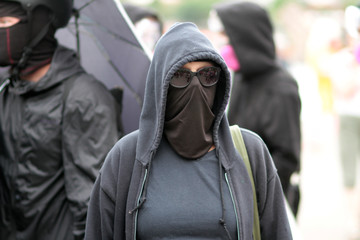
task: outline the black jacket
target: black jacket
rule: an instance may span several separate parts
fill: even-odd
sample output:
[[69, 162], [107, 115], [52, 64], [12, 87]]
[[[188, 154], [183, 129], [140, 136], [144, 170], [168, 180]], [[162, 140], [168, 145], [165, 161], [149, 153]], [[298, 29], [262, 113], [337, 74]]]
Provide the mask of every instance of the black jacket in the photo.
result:
[[[59, 46], [54, 55], [50, 69], [38, 83], [23, 81], [8, 84], [0, 94], [0, 195], [0, 239], [22, 239], [27, 240], [72, 239], [76, 237], [82, 238], [84, 234], [86, 214], [90, 192], [106, 154], [118, 139], [116, 120], [115, 102], [112, 96], [103, 84], [84, 72], [80, 66], [74, 52]], [[0, 84], [6, 79], [2, 78]]]
[[256, 4], [248, 2], [232, 2], [220, 4], [215, 7], [217, 13], [223, 24], [240, 64], [240, 70], [234, 73], [233, 85], [228, 113], [229, 123], [238, 125], [253, 131], [260, 135], [268, 147], [276, 166], [283, 185], [287, 185], [291, 174], [300, 169], [300, 146], [301, 142], [300, 119], [301, 103], [296, 82], [290, 74], [279, 65], [276, 57], [273, 36], [273, 29], [268, 15], [265, 10]]
[[[138, 211], [142, 211], [141, 202], [146, 206], [146, 184], [144, 185], [149, 174], [153, 174], [149, 169], [162, 139], [166, 106], [167, 92], [170, 80], [174, 73], [186, 63], [198, 60], [209, 60], [218, 64], [222, 69], [222, 76], [218, 83], [214, 111], [216, 116], [213, 127], [213, 136], [217, 157], [221, 163], [228, 181], [228, 185], [233, 197], [237, 220], [238, 239], [252, 239], [253, 209], [252, 189], [249, 176], [244, 163], [233, 144], [227, 119], [224, 114], [230, 94], [230, 74], [224, 61], [196, 26], [190, 23], [184, 23], [175, 25], [158, 41], [148, 75], [145, 92], [145, 99], [140, 120], [140, 126], [138, 130], [123, 137], [114, 147], [108, 155], [97, 179], [92, 193], [88, 213], [85, 239], [89, 240], [112, 239], [136, 239], [136, 232]], [[258, 202], [262, 239], [292, 239], [284, 204], [284, 200], [278, 176], [275, 167], [264, 143], [258, 136], [248, 130], [243, 133], [254, 173], [255, 182], [257, 186]], [[214, 219], [217, 223], [220, 219]]]

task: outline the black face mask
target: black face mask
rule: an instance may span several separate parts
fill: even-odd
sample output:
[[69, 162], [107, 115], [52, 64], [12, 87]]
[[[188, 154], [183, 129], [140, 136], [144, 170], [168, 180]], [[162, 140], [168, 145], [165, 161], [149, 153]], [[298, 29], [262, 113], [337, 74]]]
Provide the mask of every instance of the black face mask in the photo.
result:
[[197, 77], [195, 76], [187, 87], [181, 89], [170, 86], [168, 92], [165, 119], [164, 133], [173, 149], [181, 156], [190, 159], [196, 159], [207, 153], [213, 144], [212, 133], [212, 127], [215, 116], [212, 110], [216, 93], [216, 85], [209, 87], [203, 87]]
[[[47, 9], [41, 7], [37, 8], [33, 11], [31, 21], [28, 21], [27, 14], [18, 3], [0, 2], [0, 16], [11, 16], [20, 18], [20, 22], [8, 28], [0, 28], [0, 66], [16, 66], [19, 62], [22, 56], [25, 47], [29, 45], [32, 39], [36, 37], [49, 21], [49, 13]], [[50, 63], [51, 59], [56, 47], [56, 41], [54, 37], [55, 30], [51, 25], [49, 30], [37, 45], [33, 49], [23, 69], [21, 69], [21, 75], [25, 75], [35, 71], [46, 64]]]
[[20, 22], [8, 28], [0, 28], [0, 66], [12, 66], [18, 64], [19, 61], [22, 55], [23, 50], [29, 41], [29, 38], [24, 36], [30, 36], [30, 30], [27, 23]]
[[11, 17], [16, 17], [20, 19], [20, 22], [10, 27], [6, 28], [0, 28], [0, 66], [8, 66], [17, 64], [20, 58], [21, 58], [22, 52], [27, 43], [29, 42], [30, 30], [27, 23], [27, 16], [26, 11], [21, 8], [20, 4], [16, 3], [4, 2], [0, 2], [0, 17], [10, 16]]

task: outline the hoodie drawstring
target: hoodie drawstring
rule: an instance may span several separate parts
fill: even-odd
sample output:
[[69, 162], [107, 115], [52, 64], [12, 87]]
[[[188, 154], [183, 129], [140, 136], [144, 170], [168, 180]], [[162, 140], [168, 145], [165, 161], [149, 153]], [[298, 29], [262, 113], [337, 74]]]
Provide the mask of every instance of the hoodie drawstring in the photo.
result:
[[219, 177], [220, 195], [221, 201], [222, 215], [220, 219], [219, 218], [219, 222], [223, 227], [226, 232], [227, 236], [229, 240], [232, 240], [230, 233], [229, 233], [225, 219], [225, 209], [223, 193], [222, 178], [222, 167], [221, 162], [219, 157], [218, 156], [219, 162]]
[[[223, 193], [222, 179], [223, 175], [221, 162], [219, 157], [219, 177], [220, 195], [221, 203], [222, 215], [219, 220], [219, 222], [223, 227], [229, 240], [232, 240], [230, 233], [228, 230], [227, 225], [225, 219], [225, 209]], [[136, 207], [128, 212], [130, 213], [128, 214], [133, 214], [133, 213], [141, 208], [146, 201], [147, 190], [148, 186], [148, 181], [151, 170], [152, 158], [154, 154], [151, 154], [151, 159], [148, 165], [147, 170], [147, 175], [144, 181], [143, 189], [141, 195], [140, 199]]]
[[133, 213], [141, 208], [146, 201], [147, 190], [148, 186], [148, 181], [151, 169], [152, 159], [153, 161], [154, 152], [151, 153], [151, 158], [148, 165], [146, 169], [147, 171], [147, 177], [145, 174], [145, 179], [143, 185], [142, 191], [141, 194], [140, 192], [141, 196], [137, 205], [135, 208], [129, 211], [129, 214], [133, 214]]

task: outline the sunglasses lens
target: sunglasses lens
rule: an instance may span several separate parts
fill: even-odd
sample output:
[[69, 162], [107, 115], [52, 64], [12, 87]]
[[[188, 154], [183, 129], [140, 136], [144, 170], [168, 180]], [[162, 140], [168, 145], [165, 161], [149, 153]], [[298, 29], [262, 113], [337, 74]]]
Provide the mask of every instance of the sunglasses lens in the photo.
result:
[[207, 67], [200, 69], [198, 72], [194, 73], [187, 69], [181, 69], [175, 72], [171, 80], [170, 79], [170, 83], [173, 87], [182, 88], [187, 87], [189, 84], [192, 78], [196, 73], [196, 75], [203, 86], [208, 87], [215, 85], [218, 81], [220, 76], [221, 69], [217, 67]]
[[215, 84], [216, 84], [219, 79], [220, 73], [220, 68], [212, 67], [202, 68], [198, 73], [199, 79], [201, 82], [203, 86], [211, 86]]
[[182, 87], [186, 87], [189, 83], [191, 79], [191, 75], [190, 71], [183, 69], [179, 69], [181, 70], [176, 71], [173, 76], [170, 82], [170, 83], [172, 86], [181, 88]]

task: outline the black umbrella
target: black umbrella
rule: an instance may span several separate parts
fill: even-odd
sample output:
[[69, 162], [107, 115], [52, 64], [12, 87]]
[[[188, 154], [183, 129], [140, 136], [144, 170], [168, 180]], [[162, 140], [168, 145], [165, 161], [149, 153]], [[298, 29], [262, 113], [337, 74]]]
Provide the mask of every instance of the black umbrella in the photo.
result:
[[67, 27], [58, 31], [56, 36], [60, 44], [64, 45], [77, 51], [81, 62], [86, 71], [92, 74], [109, 88], [120, 87], [123, 89], [122, 112], [122, 117], [124, 132], [128, 133], [138, 128], [147, 72], [150, 64], [150, 55], [137, 38], [134, 32], [134, 27], [122, 6], [119, 0], [75, 0], [74, 7], [74, 15], [71, 19]]

